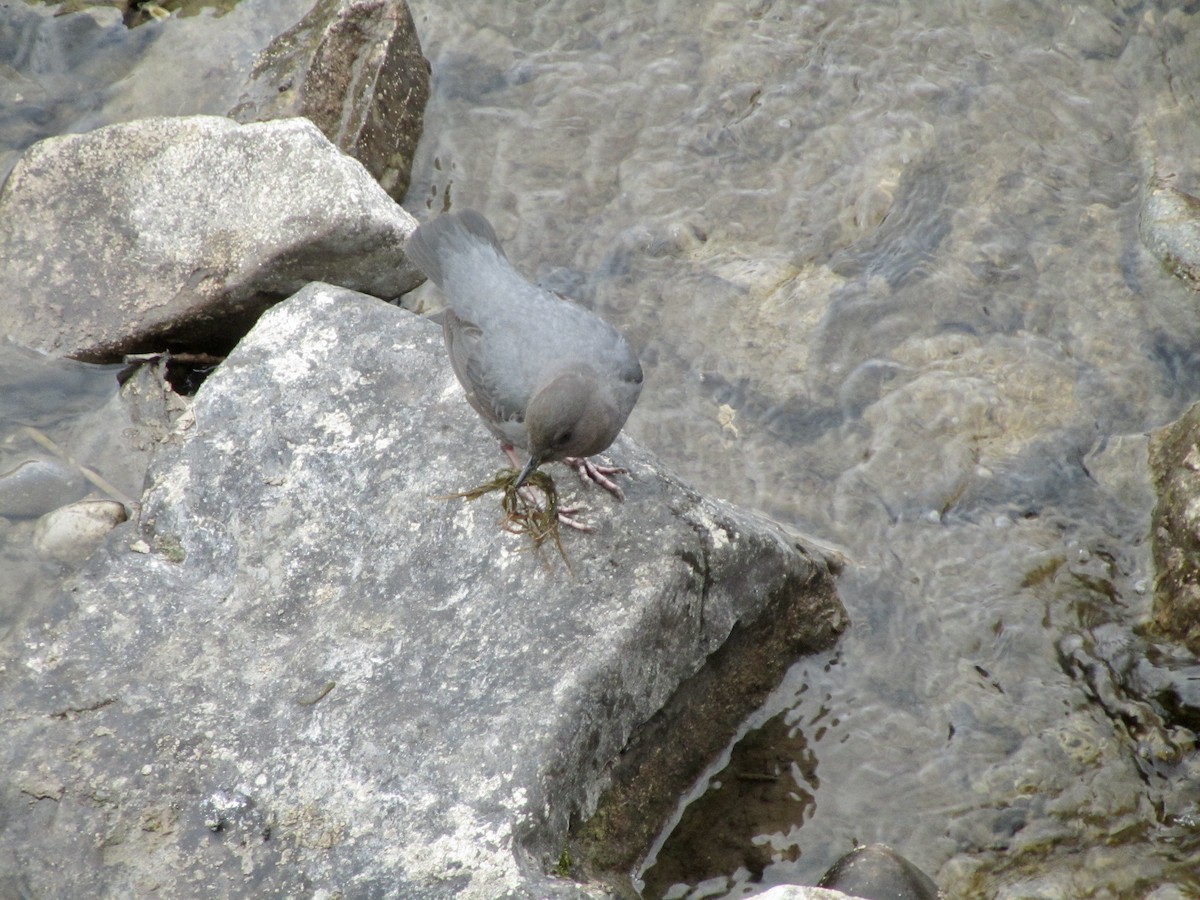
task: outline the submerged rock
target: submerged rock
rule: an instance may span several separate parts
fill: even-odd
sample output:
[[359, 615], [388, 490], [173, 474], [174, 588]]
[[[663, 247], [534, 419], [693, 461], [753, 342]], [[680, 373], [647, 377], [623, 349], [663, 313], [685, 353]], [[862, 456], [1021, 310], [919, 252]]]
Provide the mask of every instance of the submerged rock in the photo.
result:
[[60, 562], [79, 562], [87, 558], [105, 536], [114, 528], [127, 519], [125, 507], [115, 500], [91, 499], [67, 505], [51, 512], [39, 519], [34, 534], [34, 546], [42, 555]]
[[1158, 498], [1153, 514], [1151, 534], [1155, 568], [1153, 625], [1160, 634], [1186, 644], [1195, 653], [1200, 653], [1200, 503], [1196, 502], [1200, 494], [1200, 404], [1196, 404], [1177, 421], [1152, 432], [1149, 447], [1151, 472]]
[[361, 165], [340, 152], [306, 119], [292, 119], [246, 125], [215, 117], [148, 119], [45, 140], [27, 151], [0, 192], [0, 315], [14, 340], [34, 349], [95, 361], [119, 360], [122, 354], [167, 349], [228, 350], [268, 306], [317, 278], [388, 298], [400, 295], [423, 280], [403, 256], [403, 242], [417, 224], [373, 180]]
[[1144, 244], [1168, 269], [1195, 289], [1200, 289], [1200, 199], [1156, 179], [1144, 192], [1139, 221], [1140, 232]]
[[839, 859], [826, 873], [820, 881], [820, 886], [838, 889], [849, 895], [870, 900], [938, 900], [942, 895], [930, 877], [890, 847], [882, 844], [873, 844], [859, 847]]
[[[387, 304], [326, 285], [313, 285], [269, 311], [204, 386], [151, 467], [140, 520], [119, 527], [63, 595], [0, 642], [0, 723], [1, 883], [35, 895], [163, 893], [213, 895], [459, 897], [585, 897], [608, 892], [544, 874], [559, 868], [570, 820], [587, 817], [610, 783], [614, 765], [649, 720], [676, 715], [672, 735], [687, 726], [716, 753], [758, 699], [773, 654], [791, 657], [829, 645], [846, 623], [825, 561], [775, 524], [697, 495], [625, 438], [611, 452], [630, 471], [624, 503], [577, 485], [573, 472], [552, 466], [561, 491], [586, 503], [595, 534], [562, 536], [567, 563], [501, 530], [495, 495], [471, 503], [446, 497], [489, 476], [479, 461], [494, 445], [455, 385], [436, 325]], [[743, 668], [715, 688], [705, 673], [733, 656]], [[679, 785], [668, 780], [656, 788], [674, 799]]]
[[81, 497], [87, 488], [84, 478], [77, 468], [54, 458], [43, 456], [28, 456], [7, 467], [0, 474], [0, 516], [18, 518], [39, 516]]

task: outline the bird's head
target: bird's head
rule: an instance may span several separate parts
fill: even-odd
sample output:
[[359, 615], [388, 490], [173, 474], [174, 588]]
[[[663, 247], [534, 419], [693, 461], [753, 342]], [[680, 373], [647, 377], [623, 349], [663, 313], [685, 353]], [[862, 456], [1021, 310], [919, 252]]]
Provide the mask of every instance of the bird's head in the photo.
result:
[[605, 450], [615, 439], [623, 423], [616, 403], [610, 392], [603, 390], [591, 369], [569, 369], [557, 375], [538, 390], [527, 405], [525, 419], [530, 460], [516, 480], [518, 488], [542, 463], [570, 457], [587, 457]]

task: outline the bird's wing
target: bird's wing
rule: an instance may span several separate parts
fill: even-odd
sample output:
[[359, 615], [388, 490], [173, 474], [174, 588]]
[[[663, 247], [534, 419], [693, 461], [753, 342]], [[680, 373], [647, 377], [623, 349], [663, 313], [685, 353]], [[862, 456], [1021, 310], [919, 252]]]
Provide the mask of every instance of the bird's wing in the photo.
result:
[[444, 312], [443, 329], [451, 364], [469, 402], [498, 437], [509, 442], [523, 443], [523, 439], [512, 429], [522, 427], [524, 402], [512, 396], [510, 391], [506, 390], [504, 380], [496, 378], [496, 367], [486, 363], [489, 342], [483, 332], [476, 324], [457, 315], [450, 308]]

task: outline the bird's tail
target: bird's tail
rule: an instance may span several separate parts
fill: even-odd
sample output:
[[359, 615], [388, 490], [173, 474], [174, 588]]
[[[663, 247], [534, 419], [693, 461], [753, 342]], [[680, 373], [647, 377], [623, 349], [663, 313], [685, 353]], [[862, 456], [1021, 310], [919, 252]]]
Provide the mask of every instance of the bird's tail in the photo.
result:
[[504, 254], [494, 230], [483, 214], [471, 209], [465, 209], [459, 212], [447, 213], [415, 229], [408, 239], [405, 248], [406, 255], [435, 285], [442, 286], [444, 278], [443, 263], [446, 258], [471, 249], [481, 241], [493, 248], [502, 259]]

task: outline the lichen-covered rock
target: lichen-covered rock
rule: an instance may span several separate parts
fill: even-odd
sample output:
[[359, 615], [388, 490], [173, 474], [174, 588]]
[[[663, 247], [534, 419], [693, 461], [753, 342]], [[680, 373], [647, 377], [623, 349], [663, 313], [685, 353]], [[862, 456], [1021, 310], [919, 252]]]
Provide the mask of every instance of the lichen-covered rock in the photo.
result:
[[1158, 498], [1152, 521], [1152, 544], [1156, 572], [1154, 584], [1154, 628], [1163, 635], [1187, 644], [1193, 652], [1200, 653], [1200, 403], [1175, 422], [1152, 432], [1149, 447], [1152, 475]]
[[361, 164], [340, 152], [306, 119], [292, 119], [244, 125], [222, 118], [201, 116], [142, 120], [49, 139], [31, 147], [11, 173], [0, 194], [0, 312], [10, 338], [33, 349], [95, 361], [118, 360], [123, 353], [186, 349], [222, 352], [232, 346], [266, 308], [316, 278], [387, 298], [402, 294], [424, 279], [405, 259], [402, 245], [417, 223], [388, 197]]
[[[583, 897], [607, 892], [554, 877], [571, 819], [587, 816], [609, 784], [613, 765], [645, 722], [669, 707], [688, 715], [687, 693], [732, 646], [753, 676], [704, 690], [712, 714], [691, 729], [717, 753], [756, 701], [775, 644], [732, 637], [784, 631], [792, 655], [829, 645], [846, 622], [825, 562], [776, 525], [691, 491], [625, 438], [611, 452], [629, 470], [624, 503], [578, 485], [571, 471], [552, 466], [565, 500], [582, 500], [595, 533], [563, 535], [565, 558], [500, 529], [496, 495], [469, 502], [447, 496], [486, 480], [503, 458], [452, 378], [438, 327], [397, 307], [325, 285], [313, 285], [269, 311], [204, 385], [151, 466], [140, 519], [120, 526], [63, 595], [0, 639], [0, 886], [16, 896], [196, 896]], [[659, 787], [675, 799], [677, 782]]]
[[408, 189], [412, 163], [430, 90], [430, 68], [422, 53], [408, 6], [396, 0], [320, 0], [297, 25], [272, 41], [259, 55], [242, 100], [230, 115], [242, 122], [298, 116], [307, 117], [340, 148], [363, 163], [390, 195], [400, 201]]
[[1200, 199], [1157, 179], [1144, 192], [1139, 221], [1140, 232], [1144, 244], [1171, 271], [1195, 289], [1200, 289]]

